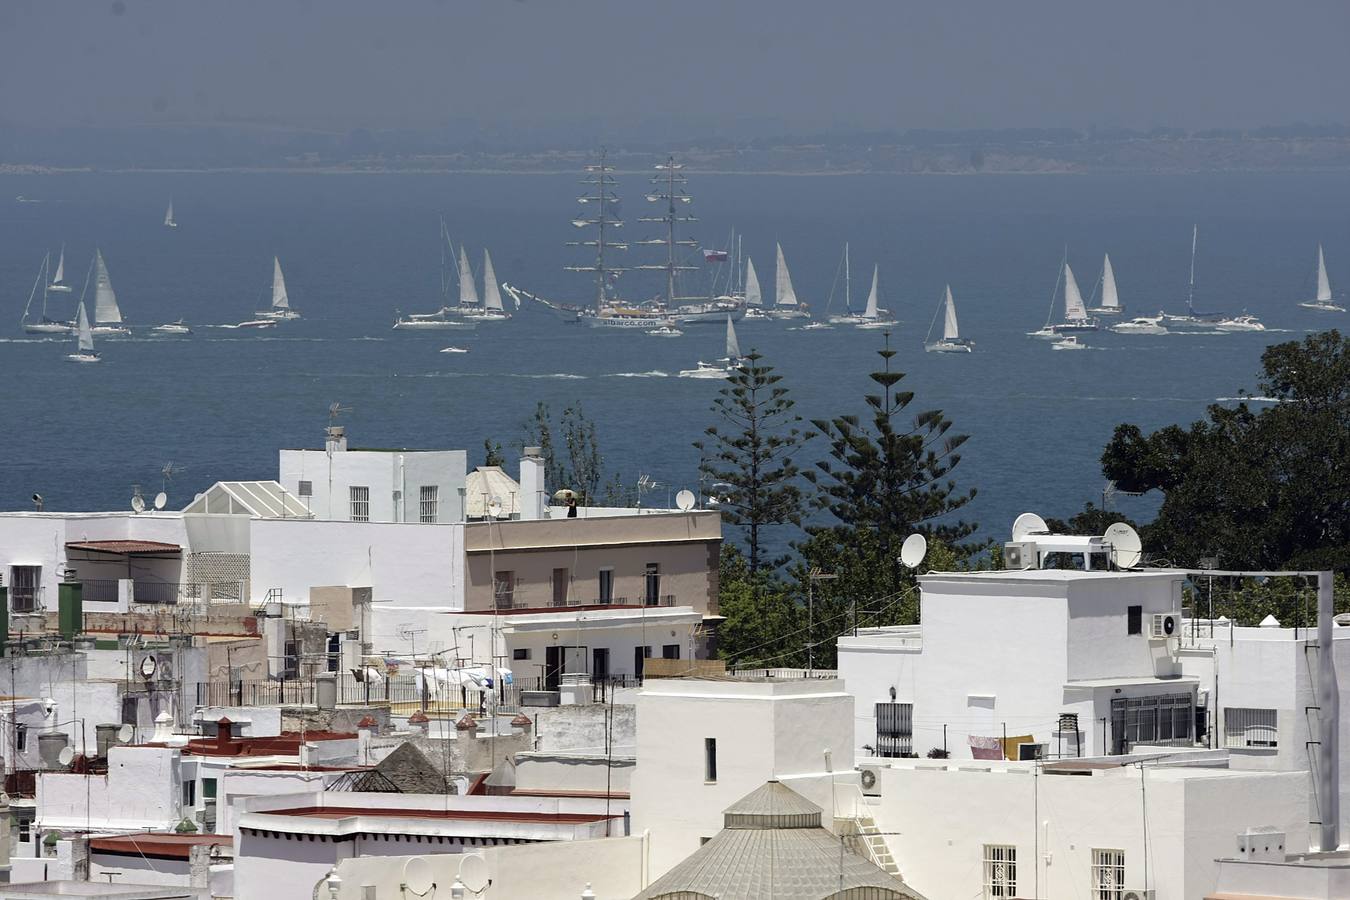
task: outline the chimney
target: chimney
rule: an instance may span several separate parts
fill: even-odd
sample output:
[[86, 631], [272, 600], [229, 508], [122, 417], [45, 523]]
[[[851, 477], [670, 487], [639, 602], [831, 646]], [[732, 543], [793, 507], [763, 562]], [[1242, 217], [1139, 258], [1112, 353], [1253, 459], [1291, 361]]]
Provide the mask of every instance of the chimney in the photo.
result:
[[1340, 785], [1339, 758], [1339, 729], [1340, 707], [1334, 655], [1335, 606], [1333, 572], [1323, 571], [1318, 574], [1319, 617], [1318, 622], [1317, 691], [1319, 707], [1320, 743], [1318, 748], [1319, 776], [1316, 781], [1320, 824], [1320, 849], [1327, 852], [1337, 850], [1339, 846]]
[[410, 731], [423, 736], [427, 736], [429, 732], [429, 717], [423, 712], [419, 710], [408, 717], [407, 723]]
[[547, 502], [546, 488], [544, 474], [544, 461], [540, 447], [525, 447], [520, 462], [521, 511], [519, 516], [523, 520], [538, 520], [544, 518]]
[[343, 452], [347, 450], [347, 439], [345, 433], [345, 426], [331, 425], [325, 429], [326, 438], [325, 443], [325, 450], [330, 453], [337, 452]]
[[173, 731], [174, 717], [166, 711], [158, 714], [155, 719], [155, 729], [150, 740], [151, 743], [168, 743], [174, 736]]
[[217, 721], [217, 730], [215, 738], [217, 748], [223, 751], [231, 749], [233, 742], [232, 728], [233, 722], [227, 717], [223, 717]]

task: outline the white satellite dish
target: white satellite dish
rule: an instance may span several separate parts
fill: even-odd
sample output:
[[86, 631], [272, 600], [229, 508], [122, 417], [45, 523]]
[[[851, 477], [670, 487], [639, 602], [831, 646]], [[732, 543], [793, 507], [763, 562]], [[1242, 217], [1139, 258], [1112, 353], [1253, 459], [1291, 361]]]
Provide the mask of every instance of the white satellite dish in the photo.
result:
[[503, 503], [500, 497], [494, 496], [490, 501], [487, 507], [487, 513], [491, 518], [495, 519], [500, 517], [503, 510]]
[[693, 509], [696, 501], [695, 495], [687, 489], [683, 489], [677, 493], [675, 500], [677, 508], [683, 511], [688, 511]]
[[167, 496], [166, 492], [162, 491], [157, 493], [152, 504], [156, 510], [163, 510], [167, 502]]
[[403, 869], [403, 885], [408, 891], [420, 896], [426, 895], [434, 885], [434, 873], [430, 862], [422, 857], [411, 857], [405, 863]]
[[916, 533], [907, 537], [901, 547], [900, 560], [907, 568], [916, 569], [922, 562], [926, 554], [927, 546], [926, 538], [922, 534]]
[[125, 744], [131, 741], [134, 736], [134, 728], [129, 724], [124, 724], [119, 730], [117, 736], [118, 743]]
[[1049, 529], [1043, 518], [1034, 513], [1027, 512], [1019, 515], [1012, 526], [1011, 542], [1023, 542], [1031, 535], [1048, 533]]
[[1134, 528], [1122, 521], [1108, 526], [1102, 539], [1111, 546], [1110, 554], [1111, 562], [1119, 569], [1129, 569], [1138, 566], [1142, 557], [1142, 542]]
[[131, 507], [135, 513], [140, 513], [144, 511], [146, 506], [144, 499], [141, 495], [137, 494], [131, 500]]
[[72, 762], [75, 756], [75, 750], [68, 746], [61, 749], [58, 755], [58, 763], [63, 766], [69, 766]]
[[467, 889], [476, 894], [486, 889], [489, 881], [489, 872], [488, 865], [484, 857], [477, 854], [467, 854], [461, 859], [458, 875], [459, 879]]

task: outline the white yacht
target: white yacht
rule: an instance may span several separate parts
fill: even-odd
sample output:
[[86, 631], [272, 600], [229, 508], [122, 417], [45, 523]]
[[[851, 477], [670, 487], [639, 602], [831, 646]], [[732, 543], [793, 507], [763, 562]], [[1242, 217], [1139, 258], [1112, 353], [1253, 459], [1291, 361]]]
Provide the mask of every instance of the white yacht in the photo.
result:
[[1054, 350], [1080, 350], [1087, 349], [1087, 346], [1081, 343], [1076, 335], [1070, 335], [1060, 336], [1050, 347]]
[[1335, 304], [1325, 264], [1322, 246], [1319, 242], [1317, 254], [1316, 293], [1314, 300], [1301, 302], [1300, 307], [1330, 312], [1345, 312], [1345, 307]]
[[171, 197], [169, 201], [163, 223], [164, 227], [171, 229], [175, 229], [178, 227], [174, 215], [173, 199]]
[[[960, 337], [954, 299], [949, 285], [947, 285], [933, 321], [930, 325], [929, 334], [925, 341], [925, 351], [930, 352], [972, 352], [973, 342]], [[929, 341], [938, 315], [943, 317], [943, 329], [941, 338], [936, 341]]]
[[[1042, 328], [1028, 334], [1035, 337], [1052, 339], [1065, 333], [1095, 331], [1099, 328], [1097, 319], [1088, 316], [1085, 304], [1071, 268], [1065, 258], [1061, 265], [1060, 276], [1057, 280], [1046, 322]], [[1061, 281], [1064, 286], [1064, 319], [1059, 323], [1054, 322], [1056, 303]]]
[[440, 353], [459, 354], [464, 354], [469, 352], [468, 348], [466, 348], [455, 346], [450, 346], [444, 348], [439, 351]]
[[1109, 331], [1125, 334], [1135, 334], [1156, 335], [1169, 334], [1168, 330], [1162, 323], [1164, 316], [1160, 313], [1157, 317], [1136, 317], [1126, 321], [1118, 323], [1109, 327]]
[[779, 319], [810, 318], [810, 313], [807, 305], [799, 301], [794, 290], [781, 245], [776, 244], [775, 305], [769, 314], [773, 317]]
[[76, 330], [77, 340], [77, 347], [76, 352], [66, 355], [67, 360], [80, 363], [95, 363], [100, 361], [100, 356], [94, 349], [93, 334], [83, 301], [78, 305]]
[[[500, 321], [510, 319], [512, 315], [505, 310], [491, 257], [489, 252], [485, 247], [483, 276], [484, 284], [481, 309], [462, 310], [460, 315], [480, 321]], [[461, 256], [461, 278], [467, 267], [467, 259]], [[463, 248], [461, 244], [461, 254], [463, 254]], [[468, 275], [472, 280], [472, 274]]]
[[274, 256], [274, 270], [272, 282], [272, 301], [269, 309], [255, 313], [256, 319], [267, 319], [279, 321], [297, 320], [301, 318], [300, 314], [290, 306], [287, 288], [278, 257]]
[[176, 335], [191, 335], [193, 330], [181, 319], [174, 322], [159, 325], [152, 329], [153, 333]]
[[865, 308], [856, 327], [863, 329], [885, 329], [897, 326], [899, 322], [890, 316], [889, 311], [879, 307], [879, 266], [874, 264], [874, 272], [868, 297]]
[[[92, 330], [93, 334], [126, 336], [132, 332], [124, 323], [123, 318], [101, 251], [96, 249], [96, 254], [93, 262], [92, 275], [95, 286], [95, 309]], [[82, 291], [81, 303], [85, 297]]]
[[647, 335], [662, 337], [679, 337], [685, 333], [678, 328], [670, 325], [664, 325], [659, 327], [646, 331]]
[[1123, 308], [1119, 301], [1117, 286], [1112, 265], [1108, 254], [1105, 254], [1101, 276], [1098, 285], [1101, 291], [1101, 301], [1099, 305], [1089, 308], [1088, 312], [1096, 315], [1113, 316], [1122, 314]]
[[738, 365], [741, 353], [732, 319], [729, 315], [726, 319], [726, 341], [725, 346], [726, 354], [724, 358], [711, 363], [700, 361], [695, 369], [681, 370], [678, 377], [708, 379], [724, 379], [729, 377]]
[[[57, 321], [48, 317], [48, 294], [51, 290], [47, 278], [50, 255], [48, 252], [44, 258], [37, 277], [33, 285], [21, 319], [21, 325], [26, 334], [67, 334], [72, 332], [75, 326], [75, 322]], [[42, 287], [42, 298], [41, 317], [36, 321], [29, 321], [30, 312], [39, 287]]]
[[834, 291], [838, 286], [839, 270], [836, 271], [835, 281], [831, 289], [831, 294], [827, 300], [825, 313], [827, 322], [834, 324], [859, 324], [865, 321], [863, 316], [854, 312], [851, 305], [851, 275], [849, 245], [846, 241], [841, 262], [844, 287], [844, 313], [831, 315], [829, 310], [833, 307]]
[[745, 310], [744, 319], [757, 320], [766, 320], [770, 318], [763, 308], [763, 301], [762, 292], [758, 277], [751, 258], [747, 256], [745, 270], [744, 294]]
[[1228, 332], [1253, 332], [1266, 330], [1264, 324], [1260, 322], [1258, 318], [1244, 311], [1241, 315], [1222, 319], [1213, 323], [1213, 327], [1218, 330]]

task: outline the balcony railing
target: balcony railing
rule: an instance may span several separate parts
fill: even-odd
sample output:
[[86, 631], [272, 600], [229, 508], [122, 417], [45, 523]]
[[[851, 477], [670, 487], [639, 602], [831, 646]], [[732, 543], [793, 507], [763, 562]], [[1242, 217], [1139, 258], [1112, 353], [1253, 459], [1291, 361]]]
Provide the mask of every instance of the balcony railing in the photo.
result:
[[129, 602], [139, 604], [207, 603], [214, 601], [236, 602], [243, 596], [243, 582], [187, 583], [130, 580], [126, 579], [82, 579], [82, 598], [85, 602], [102, 603], [117, 603], [121, 597], [121, 585], [124, 581], [130, 584]]

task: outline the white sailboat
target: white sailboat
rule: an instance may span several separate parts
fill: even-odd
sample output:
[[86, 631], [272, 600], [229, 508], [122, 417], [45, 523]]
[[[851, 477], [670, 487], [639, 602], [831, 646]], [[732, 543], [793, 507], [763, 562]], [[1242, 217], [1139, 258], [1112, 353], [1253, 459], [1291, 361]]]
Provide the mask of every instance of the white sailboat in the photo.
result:
[[78, 305], [76, 332], [77, 338], [77, 351], [66, 355], [67, 360], [80, 363], [94, 363], [100, 361], [100, 356], [94, 349], [93, 334], [83, 300]]
[[726, 318], [725, 358], [712, 362], [700, 361], [695, 369], [683, 370], [679, 373], [679, 377], [709, 379], [724, 379], [730, 376], [737, 366], [742, 355], [732, 317], [729, 313]]
[[888, 311], [879, 307], [879, 266], [874, 264], [874, 272], [868, 297], [865, 308], [860, 317], [861, 321], [856, 326], [863, 329], [881, 329], [890, 328], [898, 325], [898, 321], [891, 317]]
[[441, 330], [450, 329], [471, 330], [476, 328], [476, 323], [452, 316], [453, 310], [449, 304], [449, 292], [452, 281], [447, 264], [454, 266], [455, 256], [443, 218], [440, 225], [442, 307], [431, 313], [416, 313], [404, 314], [399, 310], [395, 310], [396, 320], [393, 328], [404, 330]]
[[857, 324], [864, 321], [862, 316], [854, 313], [851, 306], [851, 266], [849, 250], [849, 245], [846, 241], [841, 262], [844, 284], [844, 313], [836, 315], [828, 315], [834, 298], [834, 289], [838, 284], [838, 271], [836, 272], [835, 283], [832, 287], [830, 296], [826, 305], [826, 320], [832, 324]]
[[[50, 289], [46, 279], [50, 260], [50, 253], [45, 255], [37, 277], [32, 286], [20, 323], [26, 334], [69, 334], [74, 328], [74, 323], [53, 320], [48, 317], [47, 306], [47, 296]], [[42, 299], [41, 318], [37, 321], [29, 321], [30, 311], [40, 286], [42, 290]]]
[[776, 253], [775, 308], [769, 313], [772, 317], [781, 319], [802, 318], [809, 318], [810, 314], [805, 304], [799, 302], [794, 289], [781, 245], [776, 244]]
[[480, 317], [485, 320], [503, 320], [511, 318], [511, 314], [505, 311], [495, 271], [489, 251], [485, 247], [484, 252], [484, 271], [483, 310]]
[[1322, 246], [1319, 242], [1317, 254], [1317, 284], [1315, 300], [1300, 302], [1301, 307], [1331, 312], [1344, 312], [1346, 308], [1334, 303], [1331, 286], [1325, 264]]
[[763, 298], [760, 283], [752, 260], [746, 256], [744, 291], [746, 310], [744, 318], [751, 319], [765, 319], [769, 317], [763, 309]]
[[[930, 352], [972, 352], [973, 342], [960, 337], [958, 324], [953, 296], [949, 285], [947, 285], [937, 311], [930, 325], [929, 333], [925, 341], [925, 351]], [[943, 330], [941, 338], [936, 341], [929, 341], [939, 315], [943, 317]]]
[[1064, 267], [1064, 291], [1065, 321], [1053, 327], [1057, 333], [1098, 330], [1098, 324], [1096, 320], [1089, 317], [1078, 285], [1069, 264], [1065, 260]]
[[72, 289], [65, 281], [64, 274], [64, 243], [61, 248], [56, 268], [50, 281], [47, 285], [46, 290], [49, 293], [70, 293]]
[[[132, 332], [125, 324], [109, 274], [106, 264], [100, 250], [96, 249], [96, 253], [93, 264], [93, 276], [95, 287], [95, 309], [92, 330], [94, 334], [111, 335], [128, 335]], [[81, 304], [85, 298], [82, 291]]]
[[1101, 294], [1101, 300], [1100, 305], [1090, 308], [1089, 312], [1099, 315], [1119, 315], [1124, 311], [1119, 301], [1117, 286], [1112, 265], [1108, 254], [1105, 254], [1100, 282]]
[[171, 197], [168, 204], [163, 223], [164, 227], [172, 229], [176, 229], [178, 226], [175, 220], [174, 213], [173, 199]]
[[288, 293], [284, 277], [278, 257], [274, 256], [274, 270], [272, 282], [272, 299], [270, 309], [255, 313], [259, 320], [273, 320], [277, 321], [296, 320], [300, 318], [300, 314], [290, 306]]

